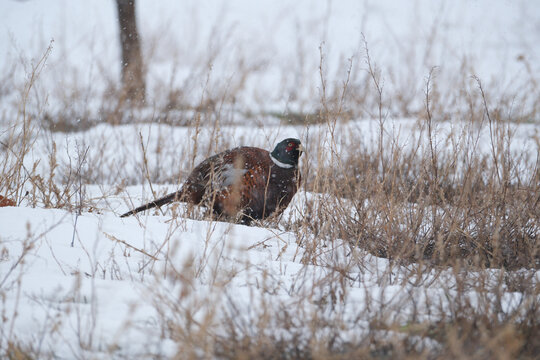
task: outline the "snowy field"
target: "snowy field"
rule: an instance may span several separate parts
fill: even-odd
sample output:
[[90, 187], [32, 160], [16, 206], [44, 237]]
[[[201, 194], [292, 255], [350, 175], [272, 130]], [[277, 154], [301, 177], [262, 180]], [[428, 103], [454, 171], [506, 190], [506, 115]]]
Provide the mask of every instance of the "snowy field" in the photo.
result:
[[[51, 1], [3, 1], [0, 5], [0, 169], [0, 194], [16, 201], [17, 206], [0, 207], [0, 357], [81, 359], [136, 358], [316, 358], [453, 358], [463, 356], [474, 358], [534, 358], [540, 349], [540, 273], [539, 167], [540, 139], [540, 5], [527, 1], [402, 2], [398, 1], [137, 1], [137, 12], [147, 71], [147, 104], [111, 124], [104, 120], [112, 102], [109, 89], [120, 77], [116, 11], [113, 0]], [[180, 204], [121, 219], [119, 214], [161, 195], [177, 190], [193, 166], [213, 153], [245, 144], [269, 149], [285, 137], [298, 137], [308, 149], [300, 161], [304, 185], [281, 217], [249, 226], [213, 221], [203, 209], [192, 209]], [[517, 242], [527, 239], [525, 260], [510, 264], [505, 243], [485, 250], [491, 262], [480, 266], [474, 254], [452, 263], [440, 258], [394, 256], [391, 244], [404, 242], [403, 253], [411, 251], [401, 237], [415, 224], [415, 244], [428, 236], [435, 222], [468, 240], [491, 228], [506, 229], [505, 218]], [[413, 179], [431, 189], [451, 180], [467, 182], [469, 174], [479, 174], [471, 193], [486, 191], [493, 201], [459, 198], [460, 187], [455, 201], [441, 204], [438, 197], [410, 201], [393, 190]], [[437, 67], [432, 88], [433, 122], [426, 115], [426, 80], [432, 68]], [[386, 186], [384, 170], [398, 172], [405, 180]], [[466, 219], [493, 208], [484, 223]], [[480, 79], [487, 96], [481, 98], [474, 75]], [[384, 251], [364, 243], [375, 240], [385, 244]], [[505, 262], [494, 261], [500, 246]], [[382, 84], [383, 96], [377, 97], [376, 81]], [[368, 184], [370, 193], [350, 184]], [[497, 185], [507, 191], [499, 198]]]
[[[184, 102], [199, 103], [202, 98], [227, 99], [239, 111], [263, 109], [280, 113], [301, 111], [310, 112], [318, 108], [321, 95], [320, 64], [327, 77], [327, 92], [340, 91], [350, 62], [352, 66], [351, 79], [358, 79], [359, 95], [367, 96], [361, 90], [365, 72], [365, 39], [374, 63], [384, 73], [384, 87], [389, 101], [387, 111], [396, 112], [400, 107], [412, 112], [423, 106], [422, 96], [426, 77], [432, 67], [437, 67], [440, 95], [450, 94], [459, 87], [467, 87], [472, 74], [493, 85], [490, 90], [493, 96], [526, 86], [524, 80], [537, 77], [540, 70], [540, 51], [538, 43], [540, 17], [537, 3], [526, 1], [458, 1], [448, 2], [416, 1], [411, 3], [396, 1], [301, 1], [268, 1], [264, 2], [211, 0], [174, 2], [168, 0], [157, 3], [150, 1], [138, 1], [139, 26], [148, 70], [149, 105], [159, 108], [163, 106], [170, 88], [178, 85]], [[115, 4], [112, 0], [97, 0], [87, 3], [81, 1], [51, 0], [44, 5], [31, 1], [4, 1], [0, 15], [0, 65], [3, 73], [4, 108], [10, 100], [16, 101], [18, 94], [10, 86], [20, 87], [31, 67], [43, 54], [52, 41], [53, 50], [47, 60], [47, 66], [36, 86], [49, 90], [35, 93], [32, 102], [48, 102], [48, 110], [61, 109], [68, 100], [81, 111], [96, 111], [104, 88], [119, 79], [119, 54]], [[525, 104], [514, 103], [518, 109]], [[398, 93], [403, 99], [397, 102]]]

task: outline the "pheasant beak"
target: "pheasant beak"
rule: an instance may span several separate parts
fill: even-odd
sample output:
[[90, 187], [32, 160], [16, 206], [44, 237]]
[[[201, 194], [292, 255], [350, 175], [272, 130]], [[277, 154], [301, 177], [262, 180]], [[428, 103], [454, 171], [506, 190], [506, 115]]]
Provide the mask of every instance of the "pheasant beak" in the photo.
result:
[[300, 156], [304, 151], [305, 153], [305, 148], [301, 145], [303, 144], [299, 144], [297, 148], [297, 151], [298, 149]]

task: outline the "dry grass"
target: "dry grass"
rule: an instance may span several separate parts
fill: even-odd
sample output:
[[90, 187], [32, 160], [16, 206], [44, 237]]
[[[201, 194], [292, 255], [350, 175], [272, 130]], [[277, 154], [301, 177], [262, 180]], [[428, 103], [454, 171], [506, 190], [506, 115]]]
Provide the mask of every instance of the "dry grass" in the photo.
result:
[[[378, 83], [379, 75], [370, 68], [371, 77], [380, 102], [377, 106], [379, 133], [374, 152], [365, 144], [358, 144], [354, 134], [348, 136], [338, 130], [340, 111], [344, 107], [349, 79], [345, 80], [342, 95], [332, 101], [324, 98], [324, 84], [319, 118], [324, 120], [323, 130], [308, 144], [310, 161], [304, 161], [305, 189], [319, 195], [307, 199], [300, 218], [292, 222], [285, 219], [279, 224], [271, 220], [265, 223], [270, 226], [281, 226], [293, 232], [304, 251], [302, 264], [325, 266], [327, 275], [314, 284], [311, 294], [298, 293], [293, 304], [274, 302], [270, 299], [252, 299], [252, 309], [239, 308], [225, 287], [215, 290], [228, 300], [220, 305], [227, 311], [224, 317], [209, 311], [216, 303], [200, 305], [208, 314], [205, 323], [192, 323], [191, 308], [177, 307], [185, 300], [174, 296], [160, 299], [159, 304], [176, 316], [164, 318], [164, 333], [178, 344], [181, 357], [198, 358], [200, 354], [221, 358], [303, 358], [326, 359], [365, 358], [534, 358], [540, 346], [537, 336], [540, 324], [539, 289], [536, 270], [540, 268], [540, 250], [538, 240], [540, 211], [538, 205], [540, 189], [538, 160], [511, 150], [514, 123], [491, 113], [484, 88], [476, 78], [479, 101], [455, 128], [441, 135], [444, 124], [434, 120], [436, 104], [431, 96], [433, 77], [429, 75], [426, 82], [425, 111], [418, 119], [419, 133], [404, 146], [396, 136], [388, 134], [382, 101], [384, 93]], [[378, 297], [366, 291], [366, 310], [352, 321], [339, 312], [340, 305], [347, 302], [347, 285], [358, 281], [358, 269], [364, 266], [363, 251], [388, 259], [395, 274], [382, 274], [378, 280], [425, 286], [444, 283], [446, 303], [426, 302], [416, 304], [430, 314], [440, 314], [430, 321], [416, 312], [396, 317], [396, 309], [375, 306]], [[323, 254], [340, 250], [333, 248], [340, 238], [349, 244], [347, 262], [330, 260]], [[504, 292], [521, 293], [519, 303], [510, 309], [505, 307]], [[417, 294], [412, 294], [393, 306], [415, 305]], [[270, 281], [262, 286], [263, 292], [274, 293], [277, 285]], [[356, 334], [344, 338], [343, 328], [358, 330]], [[480, 144], [487, 137], [488, 151], [482, 151]], [[340, 152], [340, 148], [360, 150]]]
[[[253, 296], [250, 309], [239, 308], [226, 286], [234, 276], [214, 270], [205, 281], [216, 285], [208, 297], [192, 293], [203, 272], [208, 274], [209, 258], [200, 259], [200, 263], [168, 264], [164, 268], [171, 290], [149, 286], [163, 339], [172, 340], [178, 349], [177, 358], [283, 359], [414, 358], [535, 358], [540, 351], [540, 289], [537, 272], [540, 267], [540, 159], [513, 150], [514, 127], [524, 119], [538, 119], [537, 106], [529, 113], [514, 113], [510, 98], [526, 100], [530, 94], [506, 94], [493, 107], [488, 87], [475, 78], [469, 92], [446, 88], [452, 99], [441, 95], [433, 69], [426, 77], [422, 111], [412, 112], [409, 93], [385, 95], [383, 71], [374, 65], [365, 42], [365, 64], [359, 66], [351, 59], [344, 67], [344, 78], [328, 82], [323, 47], [320, 53], [320, 101], [316, 112], [276, 114], [277, 118], [305, 126], [308, 158], [303, 160], [304, 188], [309, 193], [297, 219], [271, 219], [260, 224], [292, 232], [303, 251], [301, 262], [306, 271], [313, 265], [324, 267], [324, 273], [306, 293], [294, 286], [309, 280], [300, 277], [287, 291], [295, 301], [277, 301], [267, 294], [277, 293], [281, 285], [271, 278], [259, 285], [262, 296]], [[183, 97], [187, 89], [167, 88], [167, 101], [145, 113], [127, 108], [112, 84], [103, 95], [99, 118], [87, 112], [85, 90], [75, 89], [56, 113], [26, 110], [34, 83], [50, 50], [31, 69], [16, 118], [2, 135], [0, 194], [27, 206], [61, 208], [78, 214], [100, 206], [85, 196], [85, 185], [106, 176], [116, 177], [119, 189], [138, 180], [97, 173], [105, 160], [89, 153], [88, 147], [79, 143], [67, 166], [58, 163], [55, 142], [49, 148], [47, 173], [41, 172], [37, 162], [28, 167], [28, 156], [41, 132], [82, 130], [72, 119], [84, 122], [83, 129], [104, 122], [114, 124], [159, 120], [171, 125], [190, 127], [192, 158], [182, 160], [184, 165], [193, 167], [196, 153], [210, 154], [230, 145], [224, 135], [223, 125], [239, 115], [226, 111], [244, 82], [234, 82], [238, 88], [213, 93], [207, 88], [194, 105]], [[368, 254], [389, 260], [389, 273], [378, 274], [377, 281], [382, 288], [407, 284], [444, 290], [444, 302], [421, 301], [418, 291], [402, 297], [388, 307], [378, 305], [382, 298], [365, 288], [364, 310], [352, 319], [340, 309], [347, 301], [351, 284], [363, 283], [362, 270], [367, 268]], [[174, 155], [174, 143], [151, 144], [140, 134], [141, 157], [137, 165], [145, 182], [179, 182], [184, 175], [173, 169], [166, 173], [153, 172], [150, 163]], [[395, 107], [405, 109], [401, 114], [416, 117], [418, 130], [405, 142], [389, 128]], [[364, 143], [345, 125], [358, 115], [370, 116], [377, 129], [373, 144]], [[148, 261], [139, 271], [140, 278], [156, 265], [156, 254], [166, 249], [175, 230], [184, 226], [181, 219], [170, 223], [170, 231], [156, 249], [134, 249], [148, 255]], [[43, 356], [39, 349], [9, 340], [2, 354], [11, 359], [28, 359]], [[507, 292], [519, 293], [519, 302], [511, 307], [503, 306]], [[206, 215], [191, 209], [179, 215], [208, 220]], [[467, 83], [469, 76], [464, 70], [455, 84]], [[238, 69], [245, 79], [254, 68]], [[400, 307], [424, 310], [400, 313]], [[1, 281], [0, 293], [9, 290]], [[47, 126], [37, 126], [41, 119]]]

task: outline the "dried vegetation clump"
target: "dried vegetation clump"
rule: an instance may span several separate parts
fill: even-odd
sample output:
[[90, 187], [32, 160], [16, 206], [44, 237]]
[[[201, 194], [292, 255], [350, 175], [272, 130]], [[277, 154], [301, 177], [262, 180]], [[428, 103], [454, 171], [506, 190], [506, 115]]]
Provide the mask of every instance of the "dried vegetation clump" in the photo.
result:
[[[176, 265], [165, 274], [152, 274], [170, 281], [166, 288], [148, 286], [162, 336], [176, 345], [178, 358], [282, 359], [415, 358], [535, 358], [540, 351], [540, 242], [540, 141], [535, 150], [514, 148], [516, 130], [524, 119], [540, 119], [535, 105], [529, 113], [514, 114], [511, 99], [526, 99], [528, 94], [505, 94], [493, 107], [489, 87], [465, 73], [458, 75], [474, 83], [469, 92], [454, 88], [452, 100], [440, 95], [434, 69], [426, 76], [422, 110], [411, 112], [409, 93], [398, 93], [387, 99], [382, 82], [384, 74], [373, 65], [366, 42], [364, 64], [348, 63], [341, 86], [329, 87], [321, 48], [320, 84], [321, 96], [316, 113], [291, 113], [277, 118], [303, 128], [308, 155], [302, 161], [304, 193], [297, 195], [295, 214], [257, 224], [293, 234], [302, 252], [300, 263], [306, 274], [311, 266], [320, 266], [325, 274], [317, 278], [300, 278], [285, 290], [292, 300], [279, 301], [269, 295], [278, 294], [284, 285], [272, 277], [256, 286], [261, 293], [253, 298], [249, 309], [239, 308], [227, 286], [236, 274], [215, 272], [201, 280], [208, 258]], [[168, 125], [191, 127], [194, 151], [209, 152], [230, 145], [224, 137], [223, 123], [234, 124], [239, 114], [229, 110], [235, 93], [211, 94], [189, 107], [181, 97], [187, 90], [169, 88], [167, 104], [148, 113], [126, 110], [111, 88], [103, 95], [102, 117], [91, 120], [86, 114], [26, 112], [34, 83], [41, 71], [49, 50], [32, 69], [20, 103], [20, 110], [6, 132], [1, 133], [0, 204], [64, 209], [79, 214], [83, 211], [112, 212], [105, 200], [86, 197], [85, 186], [104, 177], [99, 171], [109, 162], [78, 143], [67, 164], [57, 162], [57, 144], [51, 141], [46, 173], [40, 171], [42, 163], [28, 161], [37, 137], [59, 131], [82, 130], [72, 119], [80, 119], [89, 127], [105, 122], [115, 124], [159, 119]], [[140, 135], [140, 178], [149, 183], [164, 179], [180, 182], [181, 173], [151, 171], [149, 163], [175, 154], [174, 143], [165, 141], [150, 147]], [[12, 359], [30, 359], [42, 355], [31, 346], [9, 338], [3, 355]], [[400, 132], [387, 105], [393, 101], [405, 110], [400, 114], [416, 118], [415, 129]], [[373, 276], [382, 293], [371, 292], [366, 273], [371, 256], [385, 259], [388, 269]], [[363, 289], [363, 311], [352, 318], [344, 309], [353, 286]], [[375, 135], [366, 143], [350, 121], [360, 115], [370, 118]], [[175, 215], [208, 220], [208, 215], [174, 208]], [[124, 186], [135, 182], [133, 178], [121, 178], [114, 173], [118, 186], [113, 195], [121, 194]], [[194, 294], [198, 282], [215, 286], [208, 296]], [[389, 302], [384, 295], [397, 287], [407, 292]], [[427, 291], [433, 287], [446, 301], [431, 302]], [[507, 307], [508, 293], [516, 293], [516, 303]], [[253, 68], [239, 68], [238, 75], [248, 77]], [[533, 79], [527, 88], [538, 92]], [[157, 258], [153, 257], [144, 270], [152, 267]], [[171, 220], [171, 228], [184, 226]], [[208, 137], [198, 136], [206, 128]], [[194, 163], [194, 155], [183, 164]], [[253, 116], [259, 120], [268, 114]]]

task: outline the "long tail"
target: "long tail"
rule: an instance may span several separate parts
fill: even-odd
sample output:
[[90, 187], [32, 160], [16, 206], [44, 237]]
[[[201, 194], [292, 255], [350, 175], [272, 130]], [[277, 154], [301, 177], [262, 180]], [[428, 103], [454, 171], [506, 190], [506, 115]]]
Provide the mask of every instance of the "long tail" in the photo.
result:
[[138, 207], [123, 214], [119, 217], [126, 217], [151, 208], [158, 207], [162, 206], [162, 205], [170, 203], [174, 201], [180, 200], [180, 199], [182, 195], [182, 190], [176, 192], [174, 192], [165, 196], [154, 201]]

